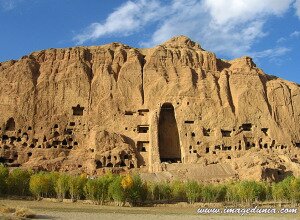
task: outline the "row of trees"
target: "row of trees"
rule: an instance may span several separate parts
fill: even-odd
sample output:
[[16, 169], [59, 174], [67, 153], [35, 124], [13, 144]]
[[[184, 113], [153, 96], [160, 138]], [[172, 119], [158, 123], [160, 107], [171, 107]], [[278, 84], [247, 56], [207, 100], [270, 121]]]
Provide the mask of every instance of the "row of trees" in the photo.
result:
[[93, 201], [98, 204], [103, 204], [112, 201], [121, 206], [128, 202], [134, 206], [142, 204], [144, 202], [156, 202], [161, 201], [165, 202], [188, 201], [189, 203], [202, 202], [221, 202], [244, 203], [249, 203], [257, 201], [272, 201], [300, 203], [300, 178], [289, 177], [278, 183], [272, 183], [249, 181], [232, 182], [223, 184], [200, 184], [195, 181], [191, 181], [183, 182], [179, 181], [154, 183], [142, 181], [139, 175], [114, 175], [110, 173], [91, 180], [85, 176], [76, 176], [58, 173], [59, 172], [43, 172], [35, 173], [20, 169], [15, 169], [10, 172], [5, 166], [0, 165], [0, 195], [34, 196], [38, 199], [43, 197], [63, 199], [69, 198], [75, 201], [81, 199], [88, 199]]

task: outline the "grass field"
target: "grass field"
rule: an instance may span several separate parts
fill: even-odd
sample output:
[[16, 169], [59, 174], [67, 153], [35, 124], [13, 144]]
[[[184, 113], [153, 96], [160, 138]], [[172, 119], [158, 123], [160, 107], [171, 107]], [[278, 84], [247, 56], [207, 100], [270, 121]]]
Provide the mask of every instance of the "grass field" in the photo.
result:
[[[291, 214], [285, 215], [279, 214], [271, 215], [273, 214], [247, 215], [243, 216], [230, 214], [230, 215], [221, 214], [209, 215], [201, 215], [197, 214], [197, 208], [204, 204], [199, 204], [189, 205], [185, 203], [173, 204], [150, 207], [127, 207], [105, 206], [90, 204], [86, 204], [81, 201], [74, 203], [47, 201], [46, 200], [36, 201], [14, 200], [8, 199], [4, 200], [0, 200], [0, 204], [15, 208], [25, 208], [30, 210], [37, 215], [34, 219], [62, 219], [83, 220], [87, 219], [91, 220], [95, 219], [116, 220], [122, 219], [129, 220], [144, 220], [148, 219], [159, 220], [165, 220], [169, 219], [174, 220], [189, 219], [187, 220], [201, 219], [208, 220], [235, 219], [255, 220], [288, 219], [288, 220], [295, 219], [300, 219], [300, 214]], [[0, 219], [19, 219], [18, 217], [3, 215]], [[221, 206], [216, 204], [212, 204], [208, 207], [212, 207]]]

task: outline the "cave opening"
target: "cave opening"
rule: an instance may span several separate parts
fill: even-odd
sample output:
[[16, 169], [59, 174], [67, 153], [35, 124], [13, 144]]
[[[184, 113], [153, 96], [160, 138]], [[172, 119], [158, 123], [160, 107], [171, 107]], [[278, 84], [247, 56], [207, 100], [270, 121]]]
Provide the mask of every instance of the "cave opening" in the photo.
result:
[[180, 146], [178, 129], [173, 105], [170, 103], [164, 103], [161, 108], [160, 114], [159, 117], [158, 133], [159, 145], [159, 153], [161, 162], [165, 162], [174, 163], [181, 162], [181, 153]]

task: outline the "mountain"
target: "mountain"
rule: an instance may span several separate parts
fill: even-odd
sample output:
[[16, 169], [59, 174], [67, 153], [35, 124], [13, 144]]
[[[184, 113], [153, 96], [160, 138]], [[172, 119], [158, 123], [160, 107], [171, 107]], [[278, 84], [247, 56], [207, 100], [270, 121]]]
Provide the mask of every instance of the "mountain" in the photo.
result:
[[12, 167], [21, 167], [42, 170], [55, 170], [79, 173], [83, 172], [92, 175], [100, 174], [110, 170], [114, 172], [125, 172], [135, 169], [141, 173], [166, 173], [173, 178], [183, 176], [205, 180], [212, 180], [228, 178], [278, 180], [289, 174], [300, 175], [300, 169], [298, 157], [300, 146], [300, 85], [266, 74], [258, 68], [250, 57], [244, 57], [229, 61], [216, 58], [214, 53], [206, 51], [197, 43], [184, 36], [177, 36], [154, 48], [140, 49], [117, 43], [99, 46], [52, 49], [35, 52], [20, 59], [0, 63], [0, 123], [1, 127], [0, 162]]

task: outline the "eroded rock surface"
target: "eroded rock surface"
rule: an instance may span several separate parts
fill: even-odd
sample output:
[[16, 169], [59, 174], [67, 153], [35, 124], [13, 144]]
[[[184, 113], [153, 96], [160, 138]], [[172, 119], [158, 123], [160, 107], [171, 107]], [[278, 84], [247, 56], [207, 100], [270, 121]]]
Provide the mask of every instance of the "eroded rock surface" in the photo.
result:
[[[100, 46], [51, 49], [35, 52], [19, 60], [0, 63], [0, 123], [1, 127], [0, 150], [0, 161], [12, 167], [26, 167], [43, 170], [55, 170], [87, 173], [91, 175], [100, 174], [109, 170], [120, 172], [134, 169], [143, 172], [171, 172], [176, 171], [187, 174], [186, 166], [193, 167], [223, 167], [216, 171], [222, 178], [234, 176], [241, 179], [259, 179], [278, 180], [291, 173], [299, 177], [300, 119], [300, 88], [298, 84], [266, 74], [254, 64], [250, 57], [244, 57], [230, 61], [218, 59], [215, 54], [204, 50], [200, 45], [183, 36], [179, 36], [153, 48], [139, 49], [116, 43]], [[213, 179], [213, 171], [210, 176], [203, 174], [202, 179]]]

